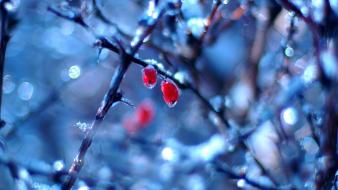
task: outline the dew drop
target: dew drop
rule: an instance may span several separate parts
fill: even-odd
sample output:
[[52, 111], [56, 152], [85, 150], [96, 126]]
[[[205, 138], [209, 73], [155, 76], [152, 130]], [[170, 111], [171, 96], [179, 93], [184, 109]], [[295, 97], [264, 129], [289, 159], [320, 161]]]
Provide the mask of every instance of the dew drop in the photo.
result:
[[10, 75], [6, 75], [4, 78], [3, 90], [4, 94], [10, 94], [15, 89], [16, 85], [11, 76]]
[[302, 75], [302, 79], [306, 85], [307, 84], [308, 84], [315, 80], [317, 76], [317, 69], [316, 65], [312, 64], [308, 66], [307, 66], [304, 71]]
[[53, 163], [53, 167], [56, 171], [60, 171], [64, 169], [64, 162], [62, 160], [58, 160]]
[[293, 57], [294, 53], [294, 49], [292, 47], [288, 46], [289, 47], [286, 47], [284, 52], [287, 57]]
[[33, 95], [34, 91], [34, 87], [31, 83], [27, 82], [23, 82], [19, 85], [18, 90], [18, 95], [20, 99], [27, 101], [31, 99]]
[[237, 181], [237, 186], [240, 188], [244, 188], [244, 187], [246, 183], [244, 179], [241, 179]]
[[9, 12], [13, 12], [17, 9], [19, 5], [18, 1], [12, 1], [14, 2], [11, 1], [9, 2], [5, 2], [4, 5], [5, 9]]
[[112, 173], [109, 167], [105, 166], [103, 167], [99, 170], [98, 175], [100, 178], [101, 179], [108, 180], [112, 177]]
[[68, 70], [68, 76], [72, 79], [77, 79], [81, 74], [81, 69], [78, 65], [75, 65], [71, 66]]
[[223, 4], [225, 4], [225, 5], [229, 3], [230, 0], [223, 0]]
[[79, 187], [78, 190], [89, 190], [89, 187], [87, 185], [83, 185]]
[[162, 159], [168, 161], [175, 161], [176, 157], [175, 151], [170, 147], [166, 147], [162, 149], [161, 154]]
[[20, 179], [24, 179], [25, 180], [29, 179], [30, 175], [26, 169], [20, 169], [18, 173]]
[[294, 125], [296, 124], [298, 120], [297, 112], [294, 107], [289, 107], [285, 109], [284, 109], [281, 114], [282, 119], [286, 124], [290, 125]]

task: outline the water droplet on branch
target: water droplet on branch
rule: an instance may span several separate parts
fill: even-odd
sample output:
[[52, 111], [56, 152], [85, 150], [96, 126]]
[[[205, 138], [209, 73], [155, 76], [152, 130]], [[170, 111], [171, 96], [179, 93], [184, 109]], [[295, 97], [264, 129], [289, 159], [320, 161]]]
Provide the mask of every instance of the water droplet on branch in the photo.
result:
[[68, 71], [68, 76], [72, 79], [77, 79], [81, 74], [81, 69], [78, 65], [74, 65], [70, 67]]
[[27, 101], [31, 99], [33, 95], [34, 91], [34, 86], [29, 82], [23, 82], [19, 85], [18, 90], [18, 95], [20, 99]]

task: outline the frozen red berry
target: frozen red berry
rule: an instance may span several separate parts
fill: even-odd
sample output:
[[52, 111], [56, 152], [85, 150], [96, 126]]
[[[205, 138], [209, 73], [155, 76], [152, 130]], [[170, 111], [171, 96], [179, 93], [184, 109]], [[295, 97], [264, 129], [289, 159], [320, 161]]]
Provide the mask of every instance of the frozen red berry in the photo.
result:
[[179, 90], [177, 86], [171, 81], [167, 80], [163, 80], [161, 84], [161, 89], [163, 97], [163, 98], [165, 102], [170, 108], [175, 106], [179, 98]]
[[144, 126], [149, 124], [153, 118], [154, 114], [154, 110], [152, 102], [150, 100], [146, 100], [139, 105], [136, 110], [136, 114], [137, 120], [140, 125]]
[[148, 66], [142, 69], [142, 76], [143, 82], [146, 87], [151, 89], [156, 85], [157, 79], [157, 72], [153, 65], [148, 65]]

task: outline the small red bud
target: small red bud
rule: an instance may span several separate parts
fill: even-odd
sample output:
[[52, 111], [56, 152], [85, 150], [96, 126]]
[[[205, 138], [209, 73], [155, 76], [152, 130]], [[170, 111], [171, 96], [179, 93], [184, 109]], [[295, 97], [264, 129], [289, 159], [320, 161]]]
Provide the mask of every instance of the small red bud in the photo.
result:
[[150, 100], [146, 100], [140, 104], [136, 110], [136, 114], [138, 123], [143, 126], [148, 125], [151, 121], [153, 118], [154, 114], [154, 110], [152, 102]]
[[123, 122], [123, 126], [129, 134], [134, 134], [136, 133], [143, 128], [144, 128], [150, 123], [154, 116], [154, 108], [153, 104], [151, 100], [145, 100], [139, 105], [135, 111], [124, 118]]
[[171, 108], [175, 106], [178, 100], [180, 95], [178, 87], [171, 81], [167, 80], [163, 80], [161, 84], [161, 89], [163, 96], [163, 98], [166, 104]]
[[154, 88], [155, 84], [156, 86], [157, 78], [157, 72], [153, 65], [148, 65], [148, 66], [142, 69], [142, 76], [143, 82], [146, 87], [150, 89]]
[[130, 134], [135, 134], [140, 128], [140, 126], [135, 118], [135, 117], [130, 116], [125, 118], [124, 118], [123, 122], [123, 126], [127, 131]]

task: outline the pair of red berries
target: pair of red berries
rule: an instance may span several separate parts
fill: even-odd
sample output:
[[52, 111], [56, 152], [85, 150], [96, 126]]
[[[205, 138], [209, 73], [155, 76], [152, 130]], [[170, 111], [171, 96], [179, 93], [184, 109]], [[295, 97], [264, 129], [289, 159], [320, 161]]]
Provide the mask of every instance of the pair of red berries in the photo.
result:
[[[179, 98], [180, 94], [179, 90], [175, 83], [170, 80], [166, 79], [161, 82], [161, 90], [163, 97], [163, 99], [165, 102], [170, 108], [175, 106]], [[157, 72], [153, 65], [148, 65], [148, 66], [142, 69], [142, 76], [143, 82], [146, 87], [151, 89], [154, 88], [157, 82]]]

